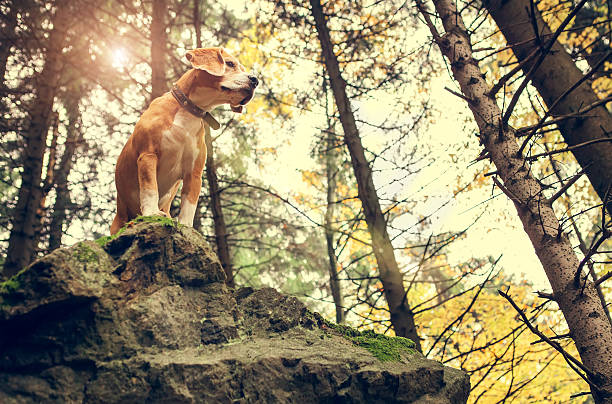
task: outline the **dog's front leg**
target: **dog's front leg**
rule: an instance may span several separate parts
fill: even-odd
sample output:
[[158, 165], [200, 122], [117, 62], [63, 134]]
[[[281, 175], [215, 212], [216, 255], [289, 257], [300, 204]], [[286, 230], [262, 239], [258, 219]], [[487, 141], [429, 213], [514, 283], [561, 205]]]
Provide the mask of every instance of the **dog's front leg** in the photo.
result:
[[159, 197], [157, 181], [157, 157], [155, 153], [142, 153], [137, 160], [140, 203], [140, 211], [143, 216], [153, 216], [157, 215], [162, 216], [167, 216], [164, 212], [159, 209]]
[[183, 179], [183, 186], [181, 194], [181, 209], [178, 218], [178, 222], [184, 225], [193, 227], [193, 224], [197, 203], [201, 189], [202, 180], [201, 178], [202, 174], [201, 173], [191, 173]]

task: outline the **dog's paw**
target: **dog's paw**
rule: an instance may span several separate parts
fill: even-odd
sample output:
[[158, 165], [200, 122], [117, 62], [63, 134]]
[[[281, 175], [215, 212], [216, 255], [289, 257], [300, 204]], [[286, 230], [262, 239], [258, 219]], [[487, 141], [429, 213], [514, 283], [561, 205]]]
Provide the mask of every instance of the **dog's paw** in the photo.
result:
[[143, 212], [143, 216], [160, 216], [170, 218], [171, 216], [165, 212], [158, 210], [159, 211]]

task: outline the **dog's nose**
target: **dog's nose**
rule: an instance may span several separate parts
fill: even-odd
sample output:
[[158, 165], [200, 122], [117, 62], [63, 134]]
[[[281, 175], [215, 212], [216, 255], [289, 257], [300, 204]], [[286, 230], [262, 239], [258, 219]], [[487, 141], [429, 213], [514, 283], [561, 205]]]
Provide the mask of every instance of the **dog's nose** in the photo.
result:
[[253, 75], [249, 75], [248, 78], [249, 78], [251, 87], [253, 88], [257, 87], [258, 83], [259, 83], [258, 79], [254, 76]]

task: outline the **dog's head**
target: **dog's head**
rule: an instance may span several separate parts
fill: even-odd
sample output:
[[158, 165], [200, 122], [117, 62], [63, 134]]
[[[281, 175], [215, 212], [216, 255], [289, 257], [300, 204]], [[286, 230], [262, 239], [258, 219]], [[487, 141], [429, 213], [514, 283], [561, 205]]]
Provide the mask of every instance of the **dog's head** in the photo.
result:
[[259, 82], [256, 77], [248, 73], [244, 67], [239, 63], [237, 59], [222, 48], [198, 48], [187, 52], [186, 57], [191, 64], [193, 68], [197, 70], [199, 75], [195, 84], [204, 88], [216, 90], [214, 96], [216, 105], [228, 103], [234, 112], [242, 112], [242, 108], [252, 99], [255, 89]]

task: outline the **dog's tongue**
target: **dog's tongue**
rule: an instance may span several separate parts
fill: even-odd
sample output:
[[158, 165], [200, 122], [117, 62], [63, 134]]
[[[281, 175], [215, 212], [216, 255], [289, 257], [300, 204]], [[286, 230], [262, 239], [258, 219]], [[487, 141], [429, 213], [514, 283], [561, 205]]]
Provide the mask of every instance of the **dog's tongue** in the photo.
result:
[[236, 106], [232, 106], [230, 105], [232, 111], [237, 113], [241, 113], [243, 110], [243, 106], [240, 105]]

